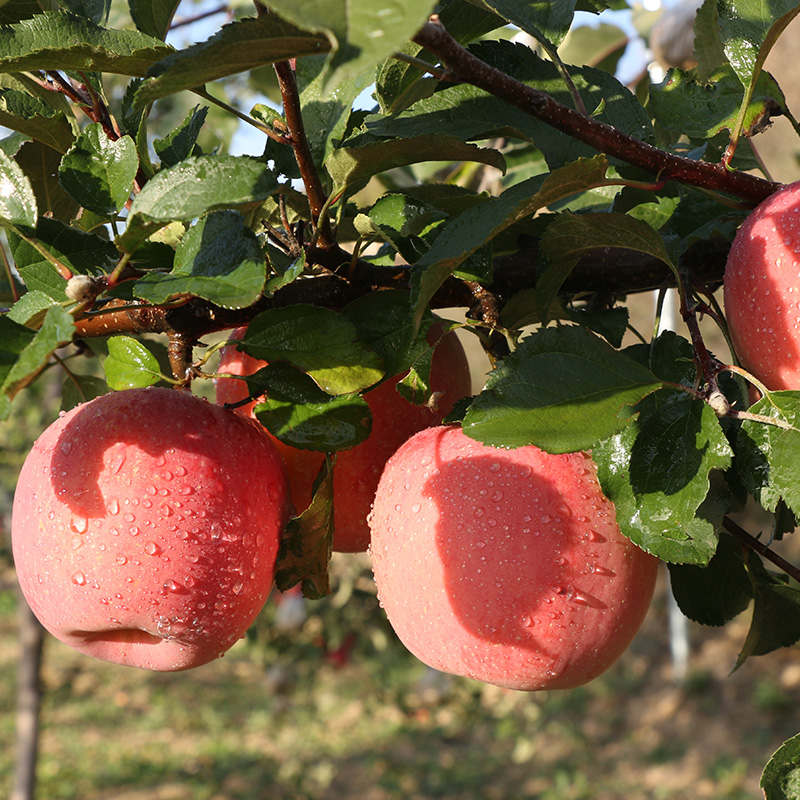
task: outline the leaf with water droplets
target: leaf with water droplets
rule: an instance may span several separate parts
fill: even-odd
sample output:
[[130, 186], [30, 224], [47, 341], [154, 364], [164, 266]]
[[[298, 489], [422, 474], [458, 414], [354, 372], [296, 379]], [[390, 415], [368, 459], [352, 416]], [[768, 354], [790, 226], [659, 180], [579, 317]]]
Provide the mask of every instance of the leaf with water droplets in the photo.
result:
[[141, 388], [153, 385], [163, 379], [157, 359], [141, 342], [131, 337], [115, 336], [108, 340], [108, 356], [104, 362], [104, 367], [108, 386], [115, 390], [135, 388]]

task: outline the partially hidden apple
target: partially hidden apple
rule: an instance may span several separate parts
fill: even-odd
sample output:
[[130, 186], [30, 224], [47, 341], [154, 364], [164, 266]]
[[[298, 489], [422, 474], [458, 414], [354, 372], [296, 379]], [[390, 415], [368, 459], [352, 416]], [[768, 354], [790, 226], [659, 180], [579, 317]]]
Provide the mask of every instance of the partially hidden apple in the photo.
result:
[[[363, 394], [373, 416], [370, 436], [358, 446], [338, 452], [334, 475], [334, 528], [333, 549], [338, 552], [363, 552], [368, 548], [370, 535], [367, 519], [383, 467], [394, 451], [413, 434], [427, 427], [439, 425], [452, 408], [456, 401], [470, 393], [471, 382], [467, 357], [461, 344], [453, 333], [447, 333], [438, 344], [432, 360], [430, 384], [433, 392], [437, 393], [437, 407], [433, 409], [408, 402], [396, 390], [398, 375]], [[322, 453], [294, 448], [273, 439], [287, 466], [293, 503], [298, 514], [306, 509], [311, 502], [313, 484], [325, 458]], [[222, 349], [219, 371], [233, 375], [251, 375], [266, 363], [253, 358], [231, 346]], [[217, 403], [236, 403], [248, 398], [246, 382], [235, 378], [219, 378], [217, 382]], [[256, 403], [251, 403], [236, 409], [242, 414], [251, 416]], [[245, 327], [232, 332], [231, 339], [243, 339]]]
[[17, 574], [24, 596], [45, 628], [63, 642], [84, 653], [110, 662], [162, 671], [177, 671], [205, 664], [228, 650], [245, 632], [266, 601], [272, 587], [280, 534], [291, 512], [285, 468], [271, 441], [255, 423], [182, 390], [150, 388], [113, 392], [72, 409], [47, 428], [34, 445], [21, 470], [13, 506], [12, 545]]
[[733, 344], [742, 365], [771, 390], [800, 389], [800, 181], [784, 187], [763, 201], [747, 218], [739, 228], [728, 256], [724, 278], [724, 305]]
[[370, 519], [373, 566], [379, 597], [392, 627], [406, 647], [423, 662], [436, 669], [517, 690], [565, 689], [582, 685], [605, 671], [629, 645], [644, 619], [654, 592], [658, 561], [632, 543], [617, 526], [613, 504], [603, 495], [589, 454], [550, 455], [531, 445], [511, 450], [493, 448], [468, 438], [459, 427], [441, 426], [417, 433], [390, 458], [381, 478]]

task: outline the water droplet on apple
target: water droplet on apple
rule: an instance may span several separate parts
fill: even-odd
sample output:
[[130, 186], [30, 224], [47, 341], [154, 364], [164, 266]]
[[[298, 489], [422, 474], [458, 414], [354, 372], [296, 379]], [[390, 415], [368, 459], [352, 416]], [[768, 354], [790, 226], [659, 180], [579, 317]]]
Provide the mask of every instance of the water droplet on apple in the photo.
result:
[[412, 513], [417, 514], [421, 509], [421, 505], [416, 503], [412, 505], [411, 509]]
[[83, 517], [78, 517], [72, 519], [70, 523], [70, 528], [75, 532], [81, 534], [85, 533], [88, 527], [88, 520]]
[[475, 509], [474, 516], [476, 519], [483, 517], [485, 513], [485, 509], [481, 507], [479, 507]]
[[525, 615], [522, 620], [523, 626], [527, 628], [531, 628], [535, 626], [535, 618], [531, 615]]
[[124, 445], [120, 444], [111, 453], [109, 459], [108, 468], [112, 475], [118, 474], [126, 460], [126, 453]]
[[77, 550], [82, 546], [83, 542], [83, 537], [76, 534], [71, 539], [71, 545], [73, 550]]
[[147, 541], [144, 545], [144, 549], [147, 554], [153, 556], [158, 555], [162, 552], [160, 547], [156, 543], [152, 541]]
[[503, 497], [503, 492], [500, 490], [496, 490], [493, 494], [491, 498], [493, 502], [499, 502]]
[[485, 542], [483, 541], [480, 541], [476, 542], [476, 547], [480, 548], [484, 548], [485, 546]]
[[489, 467], [490, 471], [495, 473], [500, 471], [501, 467], [500, 463], [496, 462], [494, 462]]
[[62, 441], [60, 447], [61, 451], [64, 455], [68, 455], [72, 448], [72, 442], [68, 441]]
[[603, 576], [612, 577], [616, 574], [613, 571], [607, 568], [600, 565], [592, 565], [590, 569], [591, 573]]
[[126, 564], [128, 560], [126, 556], [123, 554], [119, 554], [116, 558], [116, 563], [121, 566]]
[[179, 591], [180, 587], [173, 579], [167, 579], [163, 585], [163, 589], [167, 592], [174, 592]]
[[493, 518], [489, 518], [488, 520], [487, 518], [487, 525], [491, 527], [495, 527], [497, 524], [497, 520]]
[[140, 529], [136, 526], [131, 526], [129, 530], [129, 532], [132, 536], [136, 536], [140, 533]]
[[73, 584], [80, 586], [86, 585], [87, 579], [83, 572], [77, 571], [72, 576], [72, 580]]
[[172, 622], [169, 618], [163, 617], [159, 617], [156, 624], [157, 632], [163, 639], [168, 640], [172, 639]]
[[243, 583], [239, 581], [239, 582], [234, 583], [232, 587], [232, 590], [234, 594], [238, 595], [242, 592], [244, 587]]

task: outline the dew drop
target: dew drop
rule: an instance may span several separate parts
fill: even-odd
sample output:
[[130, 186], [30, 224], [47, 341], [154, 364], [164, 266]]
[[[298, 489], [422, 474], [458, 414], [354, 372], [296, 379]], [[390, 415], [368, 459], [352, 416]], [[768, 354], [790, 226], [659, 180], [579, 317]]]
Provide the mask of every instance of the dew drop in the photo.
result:
[[156, 543], [152, 541], [147, 541], [144, 545], [144, 549], [147, 554], [152, 556], [159, 555], [162, 551], [160, 547]]
[[81, 534], [85, 533], [88, 527], [88, 520], [83, 517], [72, 518], [70, 525], [70, 528], [75, 532]]
[[179, 585], [172, 579], [167, 579], [163, 585], [163, 589], [168, 592], [175, 592], [179, 590]]
[[477, 541], [479, 542], [476, 542], [476, 547], [481, 548], [481, 549], [485, 547], [485, 542], [481, 541]]
[[491, 498], [493, 502], [499, 502], [503, 497], [503, 492], [500, 490], [496, 490], [493, 494]]
[[157, 621], [157, 632], [163, 639], [168, 640], [172, 638], [172, 624], [171, 620], [165, 617], [159, 617]]
[[412, 513], [416, 514], [420, 512], [421, 508], [420, 504], [414, 503], [411, 508]]
[[87, 579], [83, 572], [77, 571], [72, 576], [72, 583], [79, 586], [83, 586], [87, 583]]
[[239, 595], [242, 591], [244, 587], [242, 582], [238, 582], [234, 583], [232, 587], [232, 590], [234, 594]]
[[490, 471], [495, 473], [500, 471], [501, 467], [500, 463], [494, 462], [489, 467]]
[[107, 514], [108, 513], [112, 515], [118, 515], [120, 508], [118, 499], [114, 498], [110, 498], [106, 505]]
[[531, 615], [525, 615], [522, 620], [523, 626], [527, 628], [531, 628], [535, 626], [535, 618]]
[[124, 521], [128, 523], [131, 523], [135, 521], [135, 516], [130, 512], [126, 512], [123, 516]]
[[77, 550], [82, 546], [83, 542], [83, 538], [79, 535], [74, 535], [71, 539], [71, 546], [73, 550]]
[[613, 577], [615, 574], [613, 571], [607, 568], [600, 565], [591, 565], [590, 572], [601, 576]]
[[479, 507], [475, 510], [474, 515], [474, 517], [478, 519], [484, 516], [485, 512], [485, 508]]
[[117, 564], [122, 566], [126, 564], [128, 560], [126, 556], [123, 554], [119, 554], [116, 558], [116, 562]]

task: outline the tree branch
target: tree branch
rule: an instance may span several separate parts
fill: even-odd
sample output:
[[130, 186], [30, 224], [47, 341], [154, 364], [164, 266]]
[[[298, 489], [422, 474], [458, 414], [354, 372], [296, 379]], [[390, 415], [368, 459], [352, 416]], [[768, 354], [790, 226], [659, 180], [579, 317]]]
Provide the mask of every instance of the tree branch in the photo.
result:
[[800, 569], [784, 559], [754, 537], [729, 518], [725, 517], [723, 521], [724, 528], [742, 544], [746, 547], [753, 550], [776, 566], [796, 581], [800, 582]]
[[414, 38], [415, 42], [430, 51], [446, 65], [455, 78], [481, 88], [575, 139], [591, 146], [603, 153], [613, 156], [653, 174], [664, 180], [671, 180], [709, 190], [729, 193], [755, 205], [777, 190], [781, 185], [746, 173], [727, 170], [724, 165], [692, 160], [671, 154], [629, 136], [609, 125], [581, 114], [577, 111], [555, 101], [552, 97], [513, 78], [477, 58], [453, 39], [436, 18], [432, 18]]

